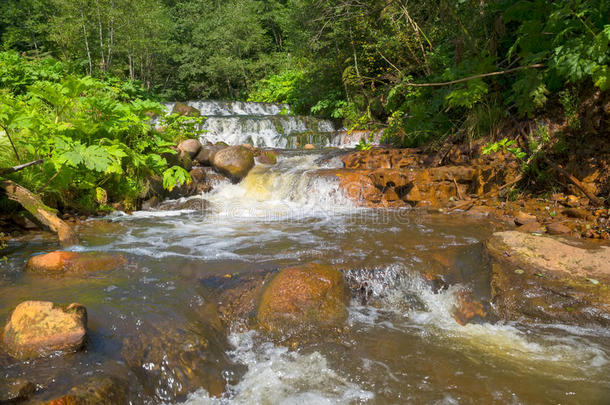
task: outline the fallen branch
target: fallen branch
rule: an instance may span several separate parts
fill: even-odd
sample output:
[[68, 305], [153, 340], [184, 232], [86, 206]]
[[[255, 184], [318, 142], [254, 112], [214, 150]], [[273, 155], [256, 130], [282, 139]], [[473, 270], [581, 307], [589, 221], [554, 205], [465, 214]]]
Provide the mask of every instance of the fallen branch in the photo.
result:
[[39, 159], [39, 160], [34, 161], [19, 165], [8, 168], [0, 169], [0, 175], [4, 175], [12, 173], [17, 172], [31, 166], [41, 164], [45, 161], [43, 159]]
[[[505, 188], [513, 185], [520, 181], [523, 177], [523, 174], [519, 174], [515, 179], [508, 183], [506, 183], [500, 187], [496, 190], [491, 190], [485, 193], [478, 197], [476, 198], [478, 199], [483, 198], [487, 196], [493, 192], [499, 193], [501, 190]], [[458, 205], [451, 208], [447, 209], [447, 213], [455, 210], [464, 208], [470, 204], [474, 204], [474, 200], [477, 200], [475, 199], [471, 200], [469, 200], [464, 203]]]
[[4, 189], [9, 199], [17, 202], [44, 225], [49, 228], [58, 235], [60, 242], [63, 246], [73, 245], [79, 243], [78, 239], [71, 227], [56, 215], [56, 211], [46, 205], [36, 196], [32, 192], [10, 180], [0, 181], [0, 188]]
[[427, 83], [406, 83], [406, 85], [413, 87], [437, 87], [450, 85], [468, 81], [480, 78], [488, 77], [506, 74], [525, 69], [540, 68], [545, 66], [542, 64], [531, 64], [533, 65], [522, 66], [502, 71], [490, 72], [491, 73], [480, 74], [468, 77], [447, 82]]
[[544, 156], [543, 158], [546, 163], [569, 180], [573, 184], [586, 195], [589, 200], [596, 206], [603, 206], [603, 202], [586, 188], [579, 180], [564, 169], [560, 166], [551, 161], [548, 157]]

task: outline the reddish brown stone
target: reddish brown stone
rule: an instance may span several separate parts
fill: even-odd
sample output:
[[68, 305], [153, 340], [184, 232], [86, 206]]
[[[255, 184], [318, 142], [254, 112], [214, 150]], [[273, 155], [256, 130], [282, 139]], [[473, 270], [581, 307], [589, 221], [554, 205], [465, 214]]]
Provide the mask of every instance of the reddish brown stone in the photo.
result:
[[26, 265], [27, 271], [49, 275], [78, 274], [82, 274], [115, 269], [126, 264], [127, 262], [126, 258], [120, 255], [116, 255], [94, 252], [77, 252], [56, 251], [49, 253], [35, 256], [30, 259]]

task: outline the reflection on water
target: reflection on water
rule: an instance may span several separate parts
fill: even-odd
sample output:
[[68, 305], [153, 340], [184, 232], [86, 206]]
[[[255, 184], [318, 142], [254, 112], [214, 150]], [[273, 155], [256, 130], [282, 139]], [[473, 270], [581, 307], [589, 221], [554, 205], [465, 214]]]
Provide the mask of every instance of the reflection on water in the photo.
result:
[[[498, 226], [487, 220], [406, 210], [375, 210], [355, 208], [339, 194], [336, 184], [315, 176], [317, 155], [286, 157], [275, 168], [256, 167], [240, 185], [224, 184], [204, 197], [212, 203], [208, 211], [149, 211], [128, 216], [120, 214], [81, 226], [82, 244], [73, 249], [123, 252], [131, 264], [118, 270], [81, 278], [49, 279], [23, 273], [23, 265], [31, 255], [56, 249], [55, 245], [42, 237], [11, 246], [0, 284], [0, 318], [3, 322], [19, 301], [34, 299], [83, 303], [88, 309], [91, 335], [86, 351], [69, 356], [19, 363], [0, 355], [0, 378], [27, 377], [46, 387], [39, 397], [49, 399], [98, 374], [112, 374], [127, 379], [133, 403], [161, 402], [162, 398], [151, 389], [139, 370], [125, 363], [126, 337], [146, 335], [152, 324], [157, 335], [168, 324], [172, 336], [151, 336], [151, 346], [160, 346], [180, 373], [144, 374], [163, 378], [180, 374], [189, 367], [204, 367], [194, 358], [174, 354], [159, 342], [191, 341], [194, 336], [207, 345], [208, 359], [226, 359], [226, 388], [221, 398], [210, 398], [206, 390], [196, 388], [167, 402], [240, 404], [409, 403], [576, 403], [601, 404], [610, 397], [609, 331], [565, 326], [490, 322], [459, 325], [452, 316], [458, 291], [467, 289], [483, 302], [489, 299], [488, 271], [480, 245]], [[332, 264], [344, 271], [350, 283], [360, 288], [352, 301], [347, 329], [342, 335], [316, 339], [297, 349], [283, 348], [255, 331], [232, 331], [224, 343], [217, 338], [218, 320], [213, 311], [218, 292], [203, 281], [212, 277], [266, 271], [309, 261]], [[444, 280], [440, 288], [429, 281], [431, 273]], [[156, 370], [152, 353], [146, 367]], [[191, 353], [207, 353], [199, 347]]]

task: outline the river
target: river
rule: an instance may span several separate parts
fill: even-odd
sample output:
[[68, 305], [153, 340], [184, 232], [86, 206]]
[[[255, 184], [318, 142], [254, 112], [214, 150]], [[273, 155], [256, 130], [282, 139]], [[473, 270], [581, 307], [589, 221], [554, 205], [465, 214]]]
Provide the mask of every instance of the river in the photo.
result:
[[[118, 270], [77, 278], [49, 279], [23, 272], [24, 264], [31, 255], [57, 249], [53, 241], [39, 234], [10, 245], [0, 287], [0, 320], [4, 320], [18, 303], [27, 299], [82, 303], [88, 309], [89, 339], [86, 350], [69, 356], [2, 364], [0, 378], [27, 377], [46, 387], [41, 398], [50, 398], [96, 375], [120, 376], [130, 383], [129, 399], [135, 403], [240, 404], [495, 404], [604, 404], [610, 397], [610, 332], [604, 329], [498, 321], [492, 317], [462, 326], [453, 317], [458, 294], [466, 289], [483, 302], [489, 299], [489, 271], [481, 242], [502, 226], [485, 218], [473, 218], [458, 213], [449, 215], [418, 210], [380, 210], [355, 207], [333, 183], [315, 174], [316, 170], [341, 166], [334, 150], [284, 151], [275, 166], [257, 165], [240, 184], [221, 183], [203, 197], [211, 203], [205, 210], [138, 211], [131, 215], [116, 213], [102, 220], [92, 220], [78, 228], [82, 243], [72, 250], [122, 253], [131, 264]], [[245, 277], [308, 262], [330, 264], [342, 270], [352, 285], [365, 286], [352, 293], [347, 326], [341, 332], [317, 335], [295, 346], [285, 345], [246, 325], [229, 331], [225, 342], [217, 346], [212, 315], [207, 314], [225, 290]], [[142, 356], [151, 361], [134, 362], [130, 356], [149, 343], [131, 344], [136, 342], [170, 342], [159, 350], [183, 350], [181, 369], [172, 369], [172, 360], [155, 362], [156, 356]], [[203, 387], [207, 373], [221, 374], [227, 385], [220, 397], [211, 397]], [[289, 146], [289, 134], [269, 133], [261, 137], [267, 147]], [[447, 285], [434, 285], [425, 275], [439, 272], [446, 275]], [[204, 350], [183, 347], [195, 336], [207, 342]], [[172, 394], [185, 379], [190, 381], [188, 392], [177, 396]], [[231, 143], [253, 140], [251, 132], [243, 131]]]

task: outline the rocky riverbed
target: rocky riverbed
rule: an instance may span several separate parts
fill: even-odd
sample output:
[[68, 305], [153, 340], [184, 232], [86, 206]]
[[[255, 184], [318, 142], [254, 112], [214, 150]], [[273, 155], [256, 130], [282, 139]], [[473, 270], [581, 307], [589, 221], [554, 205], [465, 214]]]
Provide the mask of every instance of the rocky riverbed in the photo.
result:
[[205, 145], [193, 140], [178, 145], [178, 162], [190, 170], [193, 182], [167, 195], [153, 181], [140, 211], [71, 222], [82, 243], [62, 252], [47, 234], [33, 231], [13, 239], [3, 253], [8, 258], [0, 275], [0, 319], [3, 329], [0, 348], [0, 401], [64, 404], [114, 403], [359, 403], [436, 402], [603, 403], [609, 395], [610, 247], [607, 243], [608, 209], [591, 206], [583, 194], [555, 194], [544, 198], [512, 200], [501, 192], [517, 175], [515, 163], [502, 156], [470, 158], [455, 150], [439, 165], [436, 157], [418, 150], [378, 148], [363, 152], [336, 150], [293, 151], [261, 149], [249, 146]]

